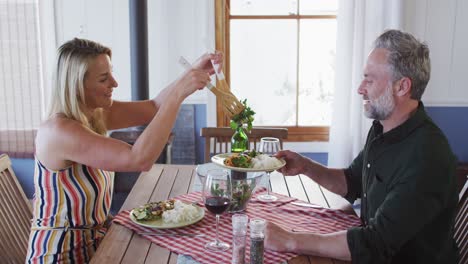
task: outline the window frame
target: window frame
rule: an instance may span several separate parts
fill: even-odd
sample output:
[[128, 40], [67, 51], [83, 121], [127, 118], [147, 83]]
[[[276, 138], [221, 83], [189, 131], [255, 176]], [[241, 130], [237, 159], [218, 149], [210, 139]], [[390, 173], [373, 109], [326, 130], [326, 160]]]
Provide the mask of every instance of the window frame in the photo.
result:
[[[224, 54], [224, 72], [227, 83], [230, 84], [230, 38], [229, 34], [230, 30], [230, 19], [292, 19], [296, 20], [305, 19], [336, 19], [337, 15], [301, 15], [297, 14], [287, 15], [231, 15], [229, 12], [230, 0], [222, 0], [220, 1], [215, 1], [215, 43], [216, 49], [222, 51]], [[318, 141], [326, 142], [329, 141], [329, 126], [273, 126], [276, 127], [284, 127], [288, 128], [288, 139], [284, 141], [295, 142]], [[222, 102], [216, 97], [216, 110], [217, 114], [216, 121], [218, 127], [229, 126], [229, 118], [224, 113], [222, 109]], [[298, 94], [296, 94], [296, 100], [298, 100]]]

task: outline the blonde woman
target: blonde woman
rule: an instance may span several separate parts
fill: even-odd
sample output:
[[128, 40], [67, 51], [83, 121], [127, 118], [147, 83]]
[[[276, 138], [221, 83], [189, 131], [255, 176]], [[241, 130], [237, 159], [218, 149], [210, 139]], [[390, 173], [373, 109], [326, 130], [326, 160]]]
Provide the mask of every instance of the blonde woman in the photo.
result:
[[[108, 216], [112, 198], [114, 171], [145, 171], [149, 170], [164, 148], [183, 100], [198, 89], [202, 89], [210, 80], [210, 74], [214, 73], [210, 60], [222, 65], [222, 54], [205, 54], [195, 62], [193, 68], [185, 72], [152, 100], [133, 102], [112, 101], [112, 93], [118, 84], [112, 73], [111, 50], [101, 44], [88, 40], [75, 38], [59, 47], [55, 82], [48, 119], [40, 125], [36, 139], [36, 160], [34, 181], [35, 189], [35, 204], [27, 258], [27, 262], [54, 263], [88, 263], [104, 234], [102, 227]], [[148, 125], [133, 146], [121, 141], [106, 137], [107, 130], [144, 125]]]

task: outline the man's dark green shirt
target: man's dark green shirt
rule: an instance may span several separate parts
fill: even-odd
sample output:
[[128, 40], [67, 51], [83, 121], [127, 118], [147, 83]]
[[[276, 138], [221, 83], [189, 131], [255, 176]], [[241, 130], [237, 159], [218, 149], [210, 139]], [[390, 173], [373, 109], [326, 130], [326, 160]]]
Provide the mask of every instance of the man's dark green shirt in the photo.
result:
[[365, 147], [345, 171], [348, 188], [348, 192], [345, 198], [352, 203], [358, 198], [361, 198], [361, 218], [364, 226], [348, 229], [347, 238], [353, 263], [457, 263], [457, 250], [453, 237], [454, 218], [458, 199], [456, 185], [456, 161], [445, 136], [427, 115], [420, 101], [417, 111], [401, 125], [385, 133], [380, 122], [374, 121], [368, 135]]

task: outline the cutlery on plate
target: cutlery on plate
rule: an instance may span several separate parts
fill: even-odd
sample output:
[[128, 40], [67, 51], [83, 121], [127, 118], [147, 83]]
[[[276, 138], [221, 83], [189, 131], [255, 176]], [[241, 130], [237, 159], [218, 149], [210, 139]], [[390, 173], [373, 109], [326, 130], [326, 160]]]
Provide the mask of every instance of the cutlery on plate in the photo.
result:
[[206, 235], [204, 234], [183, 233], [159, 233], [149, 232], [146, 232], [142, 233], [138, 233], [136, 234], [142, 235], [159, 236], [178, 236], [195, 237], [203, 237]]
[[298, 206], [308, 207], [313, 208], [323, 208], [322, 206], [308, 203], [300, 202], [291, 202], [291, 204]]

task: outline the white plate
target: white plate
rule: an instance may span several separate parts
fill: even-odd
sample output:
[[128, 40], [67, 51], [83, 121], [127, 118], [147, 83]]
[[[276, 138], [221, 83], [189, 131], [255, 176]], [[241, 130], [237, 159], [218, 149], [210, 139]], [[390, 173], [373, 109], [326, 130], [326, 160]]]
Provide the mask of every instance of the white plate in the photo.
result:
[[228, 157], [232, 155], [232, 153], [222, 153], [224, 154], [219, 154], [214, 156], [211, 158], [212, 162], [217, 164], [218, 165], [231, 170], [243, 172], [251, 172], [272, 171], [277, 170], [281, 168], [286, 165], [286, 162], [282, 159], [278, 159], [281, 163], [281, 165], [276, 166], [268, 168], [257, 169], [251, 168], [244, 168], [228, 166], [224, 164], [224, 160]]
[[133, 215], [133, 211], [134, 210], [130, 211], [129, 216], [132, 221], [137, 224], [143, 226], [158, 229], [163, 229], [178, 228], [188, 226], [194, 224], [203, 219], [205, 214], [205, 210], [197, 205], [192, 205], [196, 207], [199, 213], [199, 216], [191, 221], [186, 221], [178, 223], [164, 223], [162, 216], [160, 219], [148, 221], [138, 221]]

